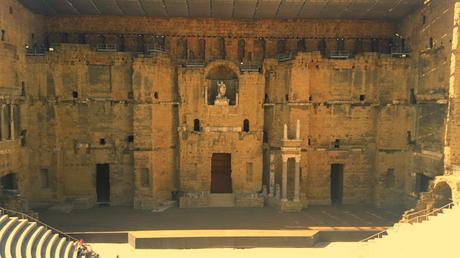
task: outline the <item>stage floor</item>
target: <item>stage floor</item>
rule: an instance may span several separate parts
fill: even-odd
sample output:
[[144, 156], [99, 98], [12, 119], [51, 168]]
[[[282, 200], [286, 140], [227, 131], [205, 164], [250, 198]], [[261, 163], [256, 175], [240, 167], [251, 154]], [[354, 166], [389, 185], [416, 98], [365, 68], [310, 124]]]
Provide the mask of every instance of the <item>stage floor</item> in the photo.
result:
[[312, 206], [299, 213], [282, 213], [272, 207], [258, 208], [210, 208], [182, 209], [175, 207], [159, 213], [143, 210], [137, 210], [127, 207], [102, 207], [83, 210], [75, 210], [69, 213], [65, 213], [48, 210], [40, 212], [40, 220], [65, 232], [119, 232], [155, 230], [224, 229], [264, 229], [268, 230], [287, 229], [336, 230], [341, 229], [365, 229], [385, 227], [391, 226], [398, 221], [402, 213], [401, 211], [393, 210], [376, 209], [371, 207], [342, 205], [344, 206]]

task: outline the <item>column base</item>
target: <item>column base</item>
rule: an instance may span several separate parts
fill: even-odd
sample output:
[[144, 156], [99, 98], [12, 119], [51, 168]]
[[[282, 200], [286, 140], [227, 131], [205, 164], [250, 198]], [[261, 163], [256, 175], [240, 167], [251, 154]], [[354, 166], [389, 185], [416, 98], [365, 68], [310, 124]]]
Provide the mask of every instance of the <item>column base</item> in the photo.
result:
[[297, 201], [293, 200], [284, 199], [280, 200], [273, 198], [268, 197], [267, 199], [266, 197], [266, 202], [269, 206], [274, 207], [278, 209], [283, 212], [299, 212], [304, 208], [306, 208], [306, 204], [304, 207], [304, 204], [298, 200]]
[[280, 204], [280, 210], [283, 212], [300, 212], [303, 208], [303, 204], [299, 201], [289, 201], [285, 200], [287, 201], [282, 201]]

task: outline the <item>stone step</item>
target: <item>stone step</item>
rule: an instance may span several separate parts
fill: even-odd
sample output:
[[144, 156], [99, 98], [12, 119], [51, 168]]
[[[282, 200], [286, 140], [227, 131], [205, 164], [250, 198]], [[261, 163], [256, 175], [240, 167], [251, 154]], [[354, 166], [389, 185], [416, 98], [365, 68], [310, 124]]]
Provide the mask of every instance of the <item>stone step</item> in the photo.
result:
[[61, 237], [57, 242], [57, 245], [55, 251], [55, 257], [58, 258], [64, 258], [65, 245], [66, 243], [67, 242], [65, 237]]
[[26, 249], [26, 253], [25, 257], [29, 257], [34, 258], [36, 257], [36, 251], [38, 244], [39, 241], [41, 237], [44, 233], [45, 232], [45, 228], [43, 226], [39, 226], [33, 233], [30, 238], [29, 243], [27, 243]]
[[16, 254], [16, 246], [18, 242], [18, 240], [20, 236], [26, 227], [28, 223], [28, 220], [24, 219], [20, 219], [13, 230], [11, 232], [7, 238], [5, 249], [6, 249], [6, 258], [13, 258], [17, 257]]
[[73, 248], [73, 247], [75, 244], [76, 243], [72, 241], [68, 241], [66, 244], [64, 251], [64, 256], [62, 257], [67, 258], [71, 258], [73, 253], [72, 254]]
[[19, 222], [19, 219], [16, 217], [10, 217], [8, 222], [4, 225], [0, 231], [0, 257], [6, 257], [6, 250], [7, 252], [6, 244], [8, 236], [9, 236]]
[[178, 206], [177, 205], [177, 201], [175, 201], [169, 200], [171, 201], [166, 201], [162, 203], [159, 207], [153, 209], [152, 212], [163, 212], [168, 209], [172, 207]]
[[53, 234], [50, 239], [45, 248], [45, 257], [52, 257], [52, 258], [56, 257], [55, 254], [55, 246], [56, 246], [59, 239], [59, 234]]
[[52, 235], [52, 231], [50, 230], [46, 230], [44, 234], [41, 236], [37, 246], [36, 255], [37, 258], [42, 257], [46, 257], [46, 248], [50, 239]]
[[18, 240], [18, 244], [16, 248], [16, 254], [18, 257], [25, 258], [27, 257], [26, 252], [27, 245], [30, 240], [31, 242], [31, 237], [36, 229], [37, 227], [37, 223], [35, 222], [30, 222], [19, 238]]
[[230, 193], [211, 193], [213, 194], [209, 194], [209, 204], [208, 202], [209, 207], [234, 207], [235, 205], [235, 199], [234, 194]]
[[9, 216], [7, 215], [2, 215], [0, 218], [0, 230], [2, 229], [4, 225], [8, 222], [9, 218]]

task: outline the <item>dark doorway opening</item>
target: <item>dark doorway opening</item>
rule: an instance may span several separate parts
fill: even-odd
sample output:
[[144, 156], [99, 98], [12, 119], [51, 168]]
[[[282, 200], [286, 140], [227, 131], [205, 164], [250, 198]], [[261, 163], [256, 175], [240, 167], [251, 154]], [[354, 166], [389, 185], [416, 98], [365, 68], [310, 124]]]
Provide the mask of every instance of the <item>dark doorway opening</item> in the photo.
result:
[[342, 203], [343, 193], [343, 164], [332, 164], [331, 167], [331, 173], [330, 178], [331, 186], [330, 184], [331, 203], [334, 204], [340, 204]]
[[232, 193], [231, 165], [231, 154], [227, 153], [213, 153], [211, 163], [211, 193]]
[[427, 176], [422, 173], [417, 173], [416, 176], [416, 187], [415, 185], [416, 191], [417, 193], [426, 192], [428, 191], [429, 184], [432, 179], [432, 178]]
[[0, 184], [2, 189], [5, 190], [18, 190], [17, 181], [16, 173], [10, 173], [0, 178]]
[[97, 202], [102, 203], [106, 203], [110, 202], [110, 169], [109, 164], [96, 164], [96, 184]]

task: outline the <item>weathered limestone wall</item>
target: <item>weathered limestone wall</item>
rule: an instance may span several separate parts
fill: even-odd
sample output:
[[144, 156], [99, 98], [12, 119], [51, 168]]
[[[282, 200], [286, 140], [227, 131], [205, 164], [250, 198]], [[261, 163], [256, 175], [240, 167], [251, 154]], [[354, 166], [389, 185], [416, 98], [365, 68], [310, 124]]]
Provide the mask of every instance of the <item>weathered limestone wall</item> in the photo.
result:
[[[0, 177], [10, 174], [15, 174], [16, 176], [19, 192], [24, 193], [23, 197], [28, 198], [27, 191], [32, 181], [38, 182], [38, 169], [34, 169], [30, 174], [28, 155], [28, 149], [21, 145], [21, 134], [28, 126], [30, 121], [27, 119], [29, 112], [29, 107], [26, 103], [23, 91], [27, 91], [31, 84], [27, 77], [25, 59], [25, 46], [41, 40], [44, 33], [44, 18], [38, 15], [33, 14], [16, 1], [8, 0], [3, 0], [0, 5], [0, 99], [2, 122], [1, 121], [0, 160]], [[20, 209], [25, 207], [20, 207], [10, 203], [12, 207]], [[4, 197], [1, 192], [0, 199], [5, 202]]]
[[[405, 75], [411, 71], [409, 60], [393, 58], [388, 55], [380, 55], [365, 53], [348, 60], [339, 60], [322, 59], [318, 52], [298, 54], [294, 61], [279, 63], [275, 60], [267, 60], [264, 64], [266, 82], [265, 125], [264, 129], [267, 134], [269, 152], [276, 155], [275, 165], [277, 173], [276, 184], [281, 184], [281, 161], [279, 150], [283, 133], [283, 123], [289, 124], [289, 138], [295, 137], [295, 122], [300, 119], [301, 127], [302, 152], [301, 159], [301, 199], [305, 204], [330, 204], [330, 176], [331, 164], [339, 163], [344, 165], [344, 182], [343, 203], [372, 203], [379, 201], [384, 190], [379, 186], [386, 179], [382, 177], [389, 167], [394, 170], [397, 184], [390, 187], [395, 189], [404, 182], [405, 165], [401, 157], [407, 156], [408, 145], [406, 139], [406, 131], [412, 130], [413, 111], [407, 104], [407, 93], [411, 80]], [[334, 147], [336, 139], [340, 141], [340, 147]], [[268, 173], [268, 165], [264, 173]]]
[[[170, 58], [164, 53], [150, 58], [136, 58], [133, 64], [133, 86], [135, 103], [133, 116], [134, 138], [135, 186], [135, 195], [134, 206], [141, 208], [151, 208], [158, 205], [163, 201], [172, 199], [171, 192], [179, 190], [177, 187], [178, 175], [177, 149], [178, 145], [177, 138], [177, 105], [176, 68], [172, 66]], [[148, 173], [148, 179], [150, 183], [146, 184], [141, 173]]]
[[[258, 72], [252, 72], [240, 73], [238, 66], [231, 62], [221, 60], [209, 63], [206, 67], [193, 69], [179, 68], [178, 73], [178, 80], [180, 103], [178, 115], [179, 119], [180, 169], [180, 189], [186, 193], [193, 193], [208, 192], [211, 187], [211, 159], [213, 153], [231, 153], [231, 161], [232, 190], [236, 196], [260, 192], [262, 188], [262, 153], [263, 119], [264, 77]], [[229, 69], [238, 79], [238, 95], [236, 104], [226, 106], [208, 105], [207, 100], [208, 88], [211, 84], [209, 77], [217, 69]], [[200, 119], [201, 131], [194, 131], [194, 119]], [[242, 129], [245, 118], [249, 121], [249, 131], [245, 133]], [[247, 206], [247, 203], [241, 205]]]
[[[456, 67], [451, 63], [456, 61], [451, 56], [455, 52], [456, 40], [453, 34], [455, 30], [454, 25], [455, 1], [448, 0], [444, 1], [431, 1], [427, 4], [404, 19], [399, 28], [399, 33], [406, 38], [406, 43], [412, 50], [411, 54], [414, 70], [414, 77], [408, 95], [412, 95], [411, 106], [416, 110], [415, 121], [415, 132], [412, 130], [412, 155], [411, 159], [412, 165], [406, 173], [405, 191], [410, 195], [406, 195], [409, 204], [414, 202], [417, 197], [416, 174], [422, 174], [428, 177], [433, 178], [444, 173], [444, 167], [449, 167], [454, 154], [457, 148], [451, 134], [446, 134], [446, 129], [448, 113], [448, 100], [451, 111], [456, 103], [452, 99], [452, 94], [449, 89], [457, 84], [453, 71]], [[456, 120], [453, 116], [451, 126], [455, 124]]]
[[209, 18], [192, 19], [181, 18], [129, 17], [117, 16], [116, 18], [108, 16], [58, 16], [47, 18], [47, 32], [61, 32], [76, 33], [81, 32], [104, 33], [130, 33], [135, 34], [144, 33], [165, 35], [194, 36], [198, 35], [209, 36], [226, 36], [230, 35], [238, 37], [285, 37], [289, 38], [300, 37], [327, 37], [334, 38], [338, 35], [346, 37], [381, 38], [388, 37], [394, 32], [395, 26], [393, 22], [362, 20], [291, 20], [287, 21], [279, 20], [263, 20], [255, 21], [233, 20], [221, 20]]
[[[20, 140], [2, 141], [0, 175], [18, 170], [21, 193], [33, 203], [71, 202], [78, 207], [90, 207], [96, 203], [96, 164], [110, 164], [111, 203], [149, 209], [182, 195], [187, 206], [206, 206], [211, 183], [211, 159], [213, 153], [231, 153], [232, 188], [238, 206], [260, 206], [258, 195], [269, 182], [270, 155], [274, 155], [275, 184], [281, 184], [283, 124], [287, 124], [289, 138], [294, 138], [298, 119], [301, 127], [300, 198], [303, 205], [331, 203], [331, 164], [340, 163], [344, 168], [343, 204], [374, 204], [378, 206], [396, 206], [414, 198], [415, 173], [422, 173], [431, 177], [442, 174], [444, 165], [457, 164], [455, 109], [456, 76], [450, 77], [453, 72], [451, 54], [456, 52], [456, 38], [452, 36], [454, 29], [454, 1], [435, 1], [410, 15], [400, 24], [378, 21], [242, 21], [203, 19], [128, 17], [35, 17], [19, 7], [17, 12], [2, 14], [0, 26], [6, 27], [6, 42], [0, 41], [2, 73], [0, 87], [5, 103], [21, 103], [21, 125], [14, 130], [27, 130], [26, 147], [20, 147]], [[236, 105], [226, 106], [209, 105], [207, 98], [212, 79], [225, 79], [216, 70], [222, 68], [238, 80]], [[388, 41], [396, 32], [406, 38], [406, 43], [412, 50], [410, 58], [395, 58], [390, 56]], [[356, 55], [343, 61], [324, 58], [336, 48], [336, 37], [345, 37], [345, 48]], [[25, 57], [24, 44], [35, 42], [55, 48], [43, 56]], [[95, 46], [102, 43], [124, 44], [124, 52], [97, 52]], [[293, 196], [293, 164], [288, 167], [288, 195]], [[370, 53], [372, 38], [380, 39], [380, 53]], [[446, 134], [447, 96], [451, 99], [449, 133]], [[244, 71], [242, 64], [264, 64], [260, 70]], [[317, 51], [322, 38], [327, 44], [326, 56]], [[149, 47], [166, 51], [147, 55]], [[39, 184], [45, 171], [50, 184]], [[243, 132], [243, 122], [249, 120], [249, 132]], [[300, 38], [305, 38], [306, 49], [299, 48]], [[23, 80], [27, 97], [20, 97]], [[358, 39], [362, 39], [362, 49], [356, 51]], [[194, 128], [195, 118], [200, 121], [199, 131]], [[283, 59], [276, 55], [293, 53]], [[6, 1], [16, 10], [15, 2]], [[29, 28], [18, 33], [21, 26]]]
[[[132, 61], [129, 54], [121, 53], [106, 55], [88, 50], [88, 46], [68, 44], [44, 56], [28, 58], [27, 74], [34, 83], [28, 94], [28, 103], [32, 112], [29, 116], [33, 121], [30, 126], [29, 147], [32, 153], [30, 168], [48, 169], [53, 180], [52, 186], [45, 192], [38, 183], [28, 189], [33, 194], [29, 199], [33, 201], [58, 201], [77, 202], [81, 205], [91, 206], [96, 200], [96, 164], [110, 164], [111, 201], [115, 205], [128, 205], [132, 204], [133, 186], [133, 156], [127, 136], [133, 135], [132, 113], [133, 109], [132, 101], [128, 97], [128, 92], [132, 92]], [[40, 193], [53, 192], [45, 197]]]

